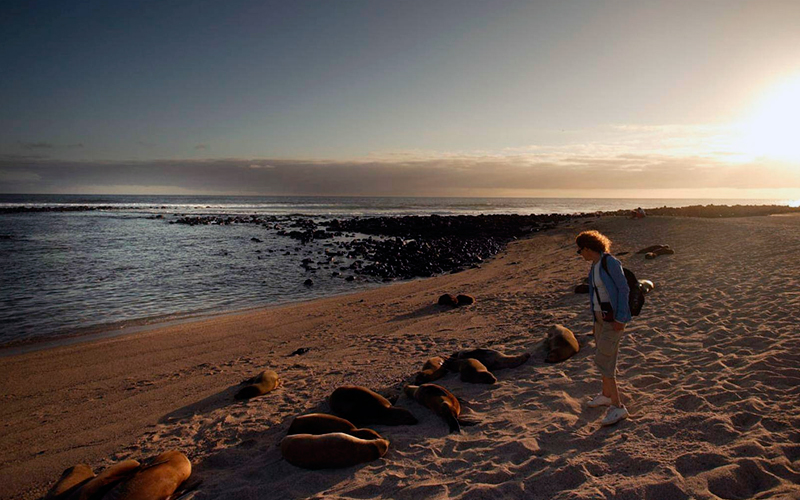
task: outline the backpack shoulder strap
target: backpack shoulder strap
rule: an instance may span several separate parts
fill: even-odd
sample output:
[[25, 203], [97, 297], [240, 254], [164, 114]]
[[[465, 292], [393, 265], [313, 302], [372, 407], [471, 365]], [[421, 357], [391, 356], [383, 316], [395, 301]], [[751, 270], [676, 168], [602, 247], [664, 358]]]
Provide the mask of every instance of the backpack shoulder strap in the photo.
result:
[[607, 254], [604, 254], [601, 259], [601, 261], [602, 267], [605, 272], [610, 275], [609, 271], [608, 270], [606, 259], [607, 259]]

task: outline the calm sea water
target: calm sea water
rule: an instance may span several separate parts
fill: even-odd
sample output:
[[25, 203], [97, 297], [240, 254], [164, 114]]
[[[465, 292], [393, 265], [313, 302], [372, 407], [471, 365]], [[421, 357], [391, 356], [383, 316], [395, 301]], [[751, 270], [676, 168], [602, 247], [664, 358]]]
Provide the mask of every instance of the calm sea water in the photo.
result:
[[[709, 204], [766, 204], [776, 200], [704, 200], [412, 198], [148, 196], [0, 195], [0, 207], [17, 206], [45, 207], [60, 206], [115, 206], [115, 210], [0, 214], [0, 345], [18, 341], [52, 339], [92, 329], [113, 330], [128, 322], [157, 317], [164, 318], [303, 300], [377, 286], [376, 282], [360, 278], [350, 283], [328, 271], [311, 275], [300, 266], [302, 259], [322, 252], [325, 240], [304, 246], [255, 224], [192, 226], [168, 223], [183, 214], [277, 215], [289, 222], [300, 214], [323, 218], [358, 216], [503, 213], [527, 214], [588, 212], [645, 207]], [[315, 281], [311, 288], [302, 284], [309, 276]]]

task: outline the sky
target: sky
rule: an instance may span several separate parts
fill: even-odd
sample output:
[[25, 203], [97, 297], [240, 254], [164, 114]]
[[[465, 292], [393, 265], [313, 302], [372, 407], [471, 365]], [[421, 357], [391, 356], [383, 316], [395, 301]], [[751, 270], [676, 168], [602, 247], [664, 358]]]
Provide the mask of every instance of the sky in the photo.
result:
[[800, 2], [795, 0], [543, 1], [424, 0], [270, 1], [176, 1], [142, 2], [5, 0], [0, 11], [0, 193], [191, 194], [419, 196], [517, 196], [800, 199]]

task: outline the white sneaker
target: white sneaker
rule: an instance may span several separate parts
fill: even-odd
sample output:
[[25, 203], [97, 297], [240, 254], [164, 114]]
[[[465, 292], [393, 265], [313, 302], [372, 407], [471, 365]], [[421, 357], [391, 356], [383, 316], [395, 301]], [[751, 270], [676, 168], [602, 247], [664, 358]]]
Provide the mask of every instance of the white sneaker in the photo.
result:
[[600, 424], [603, 426], [607, 426], [616, 424], [621, 421], [627, 418], [629, 414], [627, 410], [624, 406], [618, 407], [611, 405], [606, 415]]
[[603, 406], [610, 406], [612, 402], [611, 398], [604, 395], [602, 393], [598, 394], [591, 400], [586, 405], [591, 408], [595, 408]]

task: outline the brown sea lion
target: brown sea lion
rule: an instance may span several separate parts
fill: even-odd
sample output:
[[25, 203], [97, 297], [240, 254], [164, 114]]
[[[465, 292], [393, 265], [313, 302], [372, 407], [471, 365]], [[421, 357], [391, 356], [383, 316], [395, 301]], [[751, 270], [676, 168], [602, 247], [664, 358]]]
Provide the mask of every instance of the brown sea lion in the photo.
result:
[[140, 470], [129, 479], [116, 486], [104, 496], [102, 500], [169, 500], [173, 494], [191, 475], [191, 463], [184, 454], [176, 450], [171, 450], [154, 457], [149, 464], [141, 466]]
[[251, 384], [243, 388], [235, 394], [235, 399], [239, 400], [252, 398], [258, 396], [263, 395], [273, 390], [281, 385], [282, 381], [276, 372], [271, 370], [265, 370], [255, 377], [245, 381], [242, 383]]
[[438, 301], [438, 305], [443, 305], [455, 307], [459, 305], [457, 297], [451, 294], [444, 294], [439, 297]]
[[447, 368], [445, 365], [445, 360], [441, 357], [434, 357], [427, 360], [423, 366], [422, 370], [416, 375], [415, 383], [419, 385], [420, 384], [437, 380], [442, 377], [447, 373]]
[[83, 464], [79, 464], [65, 470], [57, 482], [48, 492], [45, 496], [43, 500], [50, 500], [65, 499], [78, 490], [83, 485], [95, 477], [93, 470], [87, 465]]
[[[448, 359], [448, 363], [454, 360], [471, 358], [480, 361], [488, 370], [493, 371], [501, 369], [518, 367], [527, 361], [530, 357], [530, 353], [525, 353], [515, 356], [506, 355], [494, 349], [479, 348], [477, 349], [463, 350], [454, 354]], [[455, 371], [455, 367], [450, 369]]]
[[389, 445], [389, 441], [385, 439], [363, 439], [344, 433], [335, 432], [320, 435], [298, 434], [286, 436], [281, 442], [281, 452], [283, 456], [289, 463], [298, 467], [310, 469], [341, 468], [375, 460], [385, 455]]
[[475, 303], [475, 298], [469, 295], [464, 294], [460, 294], [456, 296], [457, 300], [457, 304], [460, 306], [471, 305]]
[[392, 406], [386, 398], [367, 388], [356, 386], [343, 386], [336, 389], [330, 397], [330, 405], [333, 413], [347, 419], [359, 426], [372, 424], [395, 425], [413, 425], [418, 423], [417, 419], [406, 409]]
[[454, 361], [453, 366], [458, 368], [460, 375], [460, 380], [470, 383], [493, 384], [497, 382], [496, 378], [479, 360], [472, 358], [463, 359]]
[[118, 483], [129, 478], [138, 471], [140, 467], [140, 463], [135, 460], [126, 460], [113, 465], [82, 485], [79, 489], [69, 496], [69, 500], [91, 500], [102, 499], [105, 493], [109, 491]]
[[672, 251], [669, 245], [652, 245], [635, 252], [638, 254], [644, 254], [656, 252], [656, 251], [666, 249], [669, 251]]
[[456, 432], [460, 432], [460, 427], [459, 416], [461, 411], [461, 407], [457, 398], [445, 388], [435, 384], [423, 384], [419, 386], [409, 385], [404, 388], [405, 392], [408, 397], [412, 398], [438, 415], [443, 418], [448, 425], [451, 433]]
[[553, 363], [564, 361], [579, 352], [580, 348], [579, 344], [573, 332], [561, 325], [556, 324], [551, 327], [548, 332], [545, 341], [545, 349], [547, 354], [544, 362]]
[[382, 439], [381, 435], [370, 429], [357, 429], [356, 426], [347, 420], [333, 415], [318, 413], [314, 413], [296, 417], [290, 426], [287, 435], [302, 434], [320, 435], [329, 433], [340, 432], [364, 439]]

